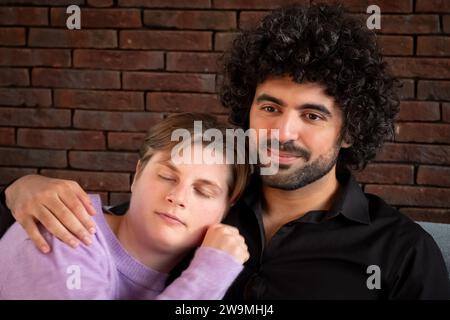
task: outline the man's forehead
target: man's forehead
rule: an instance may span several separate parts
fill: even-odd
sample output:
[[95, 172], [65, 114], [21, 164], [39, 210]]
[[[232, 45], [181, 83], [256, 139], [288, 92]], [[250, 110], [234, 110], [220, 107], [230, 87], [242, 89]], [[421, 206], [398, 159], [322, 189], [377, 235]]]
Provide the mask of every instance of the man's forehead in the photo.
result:
[[257, 89], [267, 89], [280, 87], [282, 88], [286, 88], [286, 86], [294, 88], [295, 87], [303, 88], [308, 89], [315, 90], [324, 94], [326, 94], [325, 91], [326, 87], [322, 84], [318, 82], [314, 82], [304, 81], [299, 82], [295, 81], [292, 77], [288, 76], [270, 76], [263, 81], [257, 85]]

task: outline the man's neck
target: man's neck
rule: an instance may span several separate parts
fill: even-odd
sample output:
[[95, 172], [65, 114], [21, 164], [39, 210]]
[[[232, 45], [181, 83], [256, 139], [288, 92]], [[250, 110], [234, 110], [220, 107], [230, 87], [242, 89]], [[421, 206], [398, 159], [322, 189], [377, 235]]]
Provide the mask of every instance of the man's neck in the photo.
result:
[[107, 222], [115, 234], [121, 244], [127, 252], [130, 255], [141, 263], [150, 268], [159, 272], [168, 273], [182, 260], [184, 256], [160, 250], [144, 241], [138, 237], [136, 231], [134, 233], [128, 218], [130, 215], [127, 214], [123, 216], [114, 216], [110, 217], [107, 215]]
[[299, 189], [289, 191], [270, 187], [263, 184], [262, 190], [264, 198], [263, 205], [263, 211], [264, 225], [266, 232], [266, 238], [270, 239], [273, 234], [283, 225], [287, 223], [303, 216], [307, 213], [313, 210], [329, 210], [333, 203], [334, 199], [339, 187], [339, 184], [336, 178], [336, 166], [330, 172], [320, 179]]

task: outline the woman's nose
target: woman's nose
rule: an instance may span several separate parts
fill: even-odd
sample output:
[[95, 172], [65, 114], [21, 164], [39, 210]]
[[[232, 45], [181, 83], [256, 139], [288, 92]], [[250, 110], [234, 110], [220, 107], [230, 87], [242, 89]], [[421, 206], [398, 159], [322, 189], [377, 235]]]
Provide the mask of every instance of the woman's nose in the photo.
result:
[[183, 208], [187, 207], [186, 206], [186, 201], [185, 190], [182, 189], [184, 188], [174, 188], [167, 194], [166, 199], [169, 202], [175, 206]]

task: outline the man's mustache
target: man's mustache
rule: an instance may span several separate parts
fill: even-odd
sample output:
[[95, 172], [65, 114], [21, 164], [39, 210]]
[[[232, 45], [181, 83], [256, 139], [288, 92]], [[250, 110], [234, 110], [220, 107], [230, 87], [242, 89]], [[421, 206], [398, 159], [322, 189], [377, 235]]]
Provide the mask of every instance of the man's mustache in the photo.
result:
[[275, 140], [268, 140], [267, 143], [268, 148], [281, 151], [286, 152], [293, 155], [293, 156], [300, 157], [304, 158], [307, 161], [309, 161], [311, 154], [309, 151], [301, 147], [295, 145], [293, 141], [289, 141], [285, 143], [281, 144], [279, 141]]

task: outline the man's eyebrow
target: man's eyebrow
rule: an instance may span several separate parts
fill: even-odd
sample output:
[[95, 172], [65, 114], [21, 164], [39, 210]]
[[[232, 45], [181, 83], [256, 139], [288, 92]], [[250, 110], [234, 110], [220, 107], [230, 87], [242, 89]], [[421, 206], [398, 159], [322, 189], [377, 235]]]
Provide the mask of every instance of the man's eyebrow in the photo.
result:
[[331, 117], [332, 115], [332, 113], [323, 105], [321, 104], [307, 103], [297, 107], [297, 109], [301, 110], [305, 109], [309, 109], [316, 110], [324, 114], [326, 115], [324, 116]]
[[[295, 108], [300, 110], [307, 109], [311, 109], [316, 110], [323, 113], [324, 114], [328, 117], [332, 116], [331, 112], [325, 106], [321, 104], [311, 103], [306, 103]], [[274, 103], [282, 107], [286, 105], [281, 99], [277, 98], [265, 93], [263, 93], [257, 97], [256, 102], [261, 103], [259, 102], [269, 101]]]
[[260, 103], [261, 102], [268, 101], [272, 102], [281, 106], [285, 106], [285, 103], [281, 100], [268, 94], [263, 93], [257, 97], [256, 102]]

